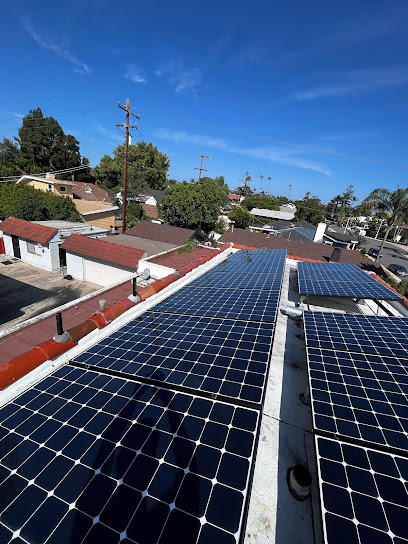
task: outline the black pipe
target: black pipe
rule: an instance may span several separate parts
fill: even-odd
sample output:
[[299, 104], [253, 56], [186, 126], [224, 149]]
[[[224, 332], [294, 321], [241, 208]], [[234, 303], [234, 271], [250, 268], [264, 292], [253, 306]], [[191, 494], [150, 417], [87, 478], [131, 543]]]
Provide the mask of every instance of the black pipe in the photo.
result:
[[57, 312], [59, 313], [56, 313], [57, 334], [58, 336], [62, 335], [64, 331], [63, 326], [62, 320], [62, 316], [61, 312]]
[[137, 296], [137, 292], [136, 287], [137, 278], [135, 277], [134, 277], [132, 282], [133, 286], [133, 290], [132, 292], [133, 296]]

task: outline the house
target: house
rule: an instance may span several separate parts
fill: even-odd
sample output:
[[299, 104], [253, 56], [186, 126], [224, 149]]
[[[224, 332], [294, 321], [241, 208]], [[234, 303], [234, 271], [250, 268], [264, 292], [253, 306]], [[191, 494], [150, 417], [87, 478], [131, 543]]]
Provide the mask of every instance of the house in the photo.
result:
[[103, 229], [86, 225], [82, 223], [59, 221], [46, 221], [30, 222], [10, 217], [0, 224], [0, 232], [3, 232], [4, 251], [6, 255], [18, 258], [27, 263], [50, 271], [56, 271], [65, 266], [65, 252], [59, 248], [64, 240], [68, 238], [72, 233], [81, 233], [83, 237], [95, 238], [106, 237], [108, 231]]
[[131, 235], [127, 234], [120, 234], [108, 237], [107, 241], [114, 244], [140, 249], [146, 252], [147, 256], [148, 257], [169, 251], [178, 247], [177, 245], [169, 243], [152, 240], [132, 235]]
[[139, 260], [146, 256], [146, 252], [135, 248], [122, 246], [98, 239], [91, 239], [77, 234], [73, 234], [61, 245], [61, 249], [66, 252], [66, 272], [74, 278], [104, 286], [108, 286], [134, 276], [137, 270]]
[[65, 196], [72, 199], [76, 207], [78, 212], [87, 224], [106, 229], [108, 229], [115, 224], [115, 213], [119, 208], [111, 203], [108, 193], [99, 187], [91, 184], [55, 179], [55, 174], [47, 173], [45, 178], [28, 175], [22, 176], [16, 183], [24, 183], [44, 192], [50, 192], [59, 196]]
[[331, 226], [329, 229], [324, 232], [323, 237], [323, 242], [334, 247], [348, 249], [354, 249], [358, 242], [356, 233], [353, 233], [342, 227]]
[[238, 205], [243, 201], [245, 197], [244, 196], [231, 193], [228, 195], [229, 201], [229, 203], [234, 206]]
[[198, 239], [195, 230], [161, 224], [154, 223], [147, 221], [142, 221], [127, 231], [127, 234], [133, 236], [149, 240], [171, 244], [175, 247], [185, 244], [187, 240]]

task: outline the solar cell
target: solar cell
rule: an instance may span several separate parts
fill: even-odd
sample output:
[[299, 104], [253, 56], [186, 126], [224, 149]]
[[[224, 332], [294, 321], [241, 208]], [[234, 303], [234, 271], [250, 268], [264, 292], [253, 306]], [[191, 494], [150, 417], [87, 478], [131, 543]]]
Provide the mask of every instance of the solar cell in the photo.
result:
[[313, 409], [314, 428], [318, 432], [334, 433], [346, 439], [350, 439], [408, 453], [408, 361], [385, 357], [317, 349], [307, 348], [311, 397]]
[[103, 369], [107, 369], [142, 378], [146, 378], [208, 393], [252, 403], [261, 403], [274, 330], [274, 324], [226, 320], [192, 316], [147, 312], [134, 320], [75, 358], [76, 362]]
[[407, 490], [408, 476], [408, 459], [343, 442], [320, 437], [316, 437], [321, 505], [322, 505], [325, 544], [345, 543], [350, 544], [401, 544], [408, 541], [408, 494]]
[[274, 273], [275, 274], [282, 273], [284, 269], [284, 262], [274, 262], [252, 261], [231, 261], [228, 259], [212, 269], [212, 271], [233, 273], [268, 274]]
[[377, 281], [357, 267], [354, 271], [349, 269], [338, 271], [339, 270], [323, 269], [312, 269], [298, 270], [298, 275], [299, 279], [318, 281], [324, 280], [344, 282], [345, 281], [360, 283], [369, 281], [370, 283]]
[[348, 263], [343, 263], [321, 262], [298, 262], [298, 270], [328, 270], [326, 269], [341, 271], [355, 271], [356, 265]]
[[275, 322], [280, 296], [280, 289], [270, 291], [255, 289], [236, 290], [210, 289], [202, 287], [185, 287], [154, 307], [160, 312], [184, 314], [256, 321]]
[[214, 269], [209, 272], [204, 274], [189, 284], [189, 287], [201, 287], [229, 289], [257, 289], [275, 291], [280, 290], [282, 282], [282, 273], [274, 274], [264, 274], [254, 275], [246, 273], [239, 273], [230, 274], [226, 272], [218, 272]]
[[[1, 439], [0, 444], [0, 535], [5, 543], [18, 536], [28, 542], [54, 544], [109, 542], [134, 542], [138, 544], [174, 543], [229, 544], [239, 537], [247, 495], [249, 476], [258, 424], [258, 412], [134, 382], [72, 367], [66, 365], [0, 410]], [[65, 402], [60, 406], [60, 394], [64, 394]]]
[[304, 312], [304, 321], [306, 344], [310, 347], [357, 352], [402, 358], [408, 358], [408, 319], [401, 317], [377, 316], [369, 316], [353, 314], [345, 314], [325, 312]]
[[366, 299], [401, 300], [401, 296], [395, 293], [380, 283], [374, 280], [367, 279], [366, 283], [350, 281], [339, 281], [335, 279], [331, 280], [312, 280], [299, 278], [299, 293], [302, 295], [320, 295]]
[[262, 249], [258, 250], [241, 250], [231, 255], [228, 260], [231, 261], [247, 261], [257, 262], [261, 261], [266, 262], [274, 262], [278, 261], [285, 262], [287, 252], [286, 249], [278, 249], [272, 250]]

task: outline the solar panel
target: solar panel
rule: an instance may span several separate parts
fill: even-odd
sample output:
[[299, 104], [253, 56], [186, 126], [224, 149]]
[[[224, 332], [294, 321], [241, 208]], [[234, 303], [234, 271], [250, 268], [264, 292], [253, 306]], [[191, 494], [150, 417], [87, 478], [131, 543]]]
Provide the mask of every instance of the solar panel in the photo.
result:
[[306, 344], [310, 347], [357, 352], [402, 358], [408, 358], [408, 319], [401, 317], [377, 316], [369, 316], [353, 314], [345, 314], [325, 312], [304, 312], [304, 321]]
[[140, 378], [146, 378], [160, 382], [227, 398], [258, 404], [262, 401], [264, 384], [266, 378], [274, 328], [274, 324], [226, 320], [201, 317], [147, 312], [134, 320], [75, 358], [75, 362], [102, 369], [107, 369]]
[[327, 270], [327, 269], [339, 271], [355, 271], [356, 265], [348, 263], [319, 262], [298, 262], [298, 270]]
[[397, 300], [401, 300], [401, 297], [380, 283], [375, 280], [370, 281], [368, 278], [366, 283], [359, 283], [352, 281], [322, 280], [312, 280], [299, 278], [299, 293], [302, 295], [319, 295], [354, 298], [368, 299]]
[[275, 273], [273, 274], [283, 273], [284, 267], [284, 261], [280, 262], [246, 261], [229, 261], [228, 259], [211, 270], [219, 272], [238, 273], [268, 274]]
[[229, 289], [258, 289], [274, 291], [281, 289], [282, 279], [282, 273], [276, 274], [265, 274], [253, 275], [246, 273], [238, 273], [230, 274], [226, 272], [218, 272], [214, 269], [209, 272], [204, 274], [189, 284], [189, 287], [203, 287]]
[[313, 410], [314, 427], [317, 432], [335, 434], [349, 439], [408, 453], [408, 361], [385, 357], [317, 349], [308, 347], [307, 351], [309, 371], [310, 388]]
[[257, 262], [261, 261], [266, 262], [277, 262], [275, 261], [285, 262], [287, 252], [286, 249], [282, 249], [268, 250], [266, 249], [260, 250], [241, 250], [231, 255], [228, 259], [230, 261], [248, 261]]
[[258, 412], [245, 408], [225, 404], [76, 368], [66, 365], [0, 410], [1, 439], [0, 444], [0, 505], [2, 542], [21, 541], [52, 544], [133, 542], [139, 544], [173, 543], [226, 544], [235, 543], [241, 531], [258, 423]]
[[304, 263], [299, 263], [298, 268], [298, 277], [307, 280], [326, 280], [345, 281], [364, 282], [369, 281], [371, 282], [376, 281], [370, 276], [355, 265], [350, 265], [346, 268], [342, 269], [337, 268], [333, 269], [328, 265], [318, 268], [299, 267], [300, 264], [306, 264]]
[[318, 465], [325, 544], [343, 543], [352, 544], [402, 544], [408, 541], [408, 494], [407, 490], [408, 476], [408, 460], [397, 456], [342, 442], [316, 436], [316, 449], [318, 457]]
[[280, 296], [280, 289], [270, 291], [254, 289], [232, 290], [212, 289], [188, 286], [180, 290], [155, 307], [159, 312], [163, 312], [201, 316], [210, 316], [224, 318], [271, 322], [275, 322]]

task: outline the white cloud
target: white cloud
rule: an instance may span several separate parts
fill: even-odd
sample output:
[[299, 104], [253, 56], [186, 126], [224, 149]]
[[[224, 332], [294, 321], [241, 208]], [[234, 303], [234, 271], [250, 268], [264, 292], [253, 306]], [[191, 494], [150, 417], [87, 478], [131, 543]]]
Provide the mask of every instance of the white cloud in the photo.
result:
[[106, 138], [123, 143], [125, 139], [125, 138], [124, 134], [123, 137], [119, 131], [116, 132], [113, 130], [108, 129], [104, 127], [100, 124], [96, 122], [95, 121], [94, 125], [97, 131], [98, 132]]
[[404, 68], [374, 68], [368, 69], [353, 70], [332, 76], [333, 82], [327, 85], [318, 86], [295, 91], [292, 96], [293, 99], [302, 101], [311, 100], [328, 97], [340, 97], [358, 95], [380, 91], [408, 83], [408, 70]]
[[89, 76], [92, 72], [92, 68], [87, 64], [80, 61], [70, 52], [68, 48], [63, 45], [58, 44], [54, 42], [49, 38], [41, 35], [34, 29], [30, 21], [26, 17], [23, 21], [23, 27], [29, 34], [33, 38], [35, 42], [45, 49], [51, 51], [58, 56], [70, 62], [75, 65], [74, 72], [81, 74], [87, 73]]
[[202, 79], [202, 72], [197, 68], [185, 69], [182, 62], [178, 59], [173, 59], [166, 65], [161, 65], [155, 72], [156, 76], [160, 77], [165, 76], [170, 84], [172, 85], [177, 93], [187, 94], [190, 93], [196, 96], [197, 92], [201, 85]]
[[311, 160], [293, 151], [288, 151], [284, 148], [280, 149], [264, 146], [251, 147], [247, 148], [233, 145], [228, 141], [220, 138], [215, 138], [204, 135], [191, 134], [184, 131], [176, 131], [161, 128], [154, 131], [154, 136], [163, 140], [173, 142], [179, 144], [192, 144], [206, 148], [211, 148], [234, 154], [286, 165], [299, 168], [316, 171], [327, 176], [331, 176], [331, 171], [323, 164], [317, 161]]
[[126, 66], [126, 72], [124, 75], [125, 78], [128, 79], [133, 82], [138, 83], [147, 83], [143, 70], [139, 68], [134, 64], [130, 64]]

